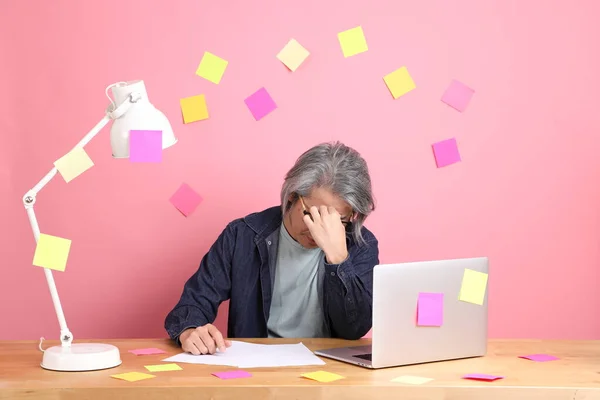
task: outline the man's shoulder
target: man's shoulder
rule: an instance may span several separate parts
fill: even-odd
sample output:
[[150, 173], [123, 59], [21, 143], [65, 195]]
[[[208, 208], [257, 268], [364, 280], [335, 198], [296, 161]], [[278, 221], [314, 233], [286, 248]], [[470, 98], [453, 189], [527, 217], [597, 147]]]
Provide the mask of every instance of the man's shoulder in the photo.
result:
[[256, 234], [265, 232], [267, 230], [273, 227], [277, 227], [281, 224], [282, 218], [281, 206], [273, 206], [259, 211], [248, 214], [242, 217], [239, 217], [233, 220], [228, 224], [226, 229], [232, 230], [237, 232], [242, 231], [252, 232]]

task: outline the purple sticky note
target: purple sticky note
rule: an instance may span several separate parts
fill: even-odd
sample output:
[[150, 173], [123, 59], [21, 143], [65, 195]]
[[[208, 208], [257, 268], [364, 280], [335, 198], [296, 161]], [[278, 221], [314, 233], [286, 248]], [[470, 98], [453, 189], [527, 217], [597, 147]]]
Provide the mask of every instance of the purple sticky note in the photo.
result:
[[147, 355], [158, 354], [162, 354], [166, 353], [166, 351], [156, 348], [145, 348], [141, 349], [137, 349], [128, 351], [136, 355]]
[[204, 199], [188, 185], [188, 184], [183, 183], [175, 193], [171, 196], [170, 201], [185, 217], [189, 216], [198, 206]]
[[468, 374], [463, 376], [464, 379], [480, 380], [487, 381], [493, 381], [498, 379], [502, 379], [505, 377], [492, 375], [484, 374], [479, 374], [475, 373], [477, 374]]
[[441, 326], [443, 322], [443, 300], [444, 296], [443, 293], [419, 293], [417, 303], [417, 325], [422, 326]]
[[129, 147], [130, 153], [129, 158], [131, 162], [162, 162], [162, 131], [158, 130], [131, 130], [129, 138]]
[[441, 141], [434, 144], [432, 146], [437, 167], [439, 168], [447, 166], [462, 161], [458, 150], [457, 143], [455, 138], [445, 140]]
[[252, 377], [252, 375], [248, 372], [241, 370], [235, 370], [231, 371], [227, 371], [213, 373], [211, 374], [221, 379], [232, 379], [241, 378]]
[[261, 119], [277, 108], [277, 106], [265, 88], [263, 87], [244, 100], [247, 106], [254, 117], [257, 121]]
[[475, 91], [457, 80], [453, 80], [442, 96], [441, 101], [452, 107], [462, 113], [467, 107]]
[[531, 354], [533, 355], [519, 356], [519, 358], [522, 358], [538, 362], [544, 362], [558, 360], [559, 358], [554, 356], [543, 354]]

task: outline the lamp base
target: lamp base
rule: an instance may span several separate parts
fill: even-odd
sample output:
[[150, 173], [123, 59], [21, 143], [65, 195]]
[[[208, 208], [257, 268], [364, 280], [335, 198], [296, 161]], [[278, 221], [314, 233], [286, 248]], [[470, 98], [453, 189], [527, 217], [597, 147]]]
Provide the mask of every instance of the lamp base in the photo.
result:
[[41, 367], [45, 369], [57, 371], [88, 371], [106, 369], [115, 367], [121, 365], [120, 353], [117, 347], [108, 344], [92, 343], [74, 343], [70, 347], [56, 346], [50, 347], [44, 351]]

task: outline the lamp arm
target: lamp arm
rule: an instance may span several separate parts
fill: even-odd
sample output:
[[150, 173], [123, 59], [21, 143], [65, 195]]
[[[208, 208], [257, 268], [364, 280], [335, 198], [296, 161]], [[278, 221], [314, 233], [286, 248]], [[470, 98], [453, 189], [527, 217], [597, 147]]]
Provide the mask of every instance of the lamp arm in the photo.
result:
[[[36, 243], [39, 241], [40, 231], [34, 209], [37, 195], [56, 175], [58, 171], [55, 166], [31, 189], [23, 196], [23, 203], [26, 210]], [[119, 107], [107, 109], [105, 116], [79, 141], [75, 147], [83, 147], [87, 144], [112, 120], [120, 117], [125, 114], [131, 105], [139, 100], [140, 96], [136, 93], [132, 93]], [[59, 324], [60, 328], [60, 339], [63, 347], [70, 347], [73, 337], [67, 325], [53, 275], [52, 271], [47, 268], [43, 268]]]

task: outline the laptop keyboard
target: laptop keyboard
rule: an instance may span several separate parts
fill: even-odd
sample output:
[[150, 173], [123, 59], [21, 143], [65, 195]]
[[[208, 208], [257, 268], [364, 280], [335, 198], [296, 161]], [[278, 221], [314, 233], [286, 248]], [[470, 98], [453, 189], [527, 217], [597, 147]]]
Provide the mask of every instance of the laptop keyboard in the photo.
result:
[[373, 354], [370, 353], [366, 354], [355, 355], [352, 357], [355, 357], [370, 361], [372, 361], [372, 355]]

